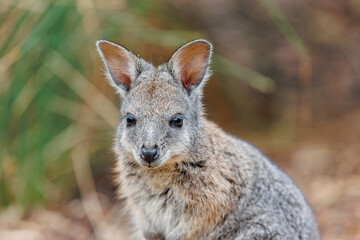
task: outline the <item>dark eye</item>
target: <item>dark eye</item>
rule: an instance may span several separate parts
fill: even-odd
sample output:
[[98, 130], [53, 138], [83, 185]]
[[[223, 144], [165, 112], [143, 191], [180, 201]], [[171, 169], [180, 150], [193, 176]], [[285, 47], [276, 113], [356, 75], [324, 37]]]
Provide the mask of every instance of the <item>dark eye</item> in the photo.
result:
[[131, 114], [127, 114], [126, 116], [126, 120], [127, 124], [128, 127], [133, 126], [136, 124], [136, 119]]
[[175, 127], [180, 128], [182, 126], [183, 122], [183, 116], [180, 114], [178, 113], [176, 114], [172, 117], [170, 121], [170, 125], [171, 127]]

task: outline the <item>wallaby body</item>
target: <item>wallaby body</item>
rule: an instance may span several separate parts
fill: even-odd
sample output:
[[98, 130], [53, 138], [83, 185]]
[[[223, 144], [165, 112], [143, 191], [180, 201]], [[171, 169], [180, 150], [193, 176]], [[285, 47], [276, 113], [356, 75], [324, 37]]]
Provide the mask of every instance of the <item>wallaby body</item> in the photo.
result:
[[180, 48], [167, 63], [156, 68], [120, 46], [104, 41], [99, 41], [97, 45], [106, 65], [109, 81], [116, 88], [123, 98], [121, 112], [123, 116], [117, 129], [114, 149], [117, 155], [117, 167], [120, 194], [126, 198], [126, 208], [132, 217], [138, 239], [245, 239], [307, 239], [312, 240], [320, 239], [316, 223], [311, 210], [298, 188], [292, 183], [291, 179], [251, 145], [224, 132], [204, 117], [201, 102], [202, 88], [209, 75], [208, 65], [211, 55], [211, 44], [204, 40], [196, 40]]

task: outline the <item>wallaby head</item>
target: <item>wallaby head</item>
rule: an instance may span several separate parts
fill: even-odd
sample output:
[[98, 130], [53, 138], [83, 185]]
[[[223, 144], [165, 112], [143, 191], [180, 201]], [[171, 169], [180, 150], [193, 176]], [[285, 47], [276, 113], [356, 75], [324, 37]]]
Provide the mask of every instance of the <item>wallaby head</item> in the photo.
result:
[[172, 161], [185, 154], [195, 142], [201, 131], [200, 119], [202, 114], [202, 106], [201, 101], [203, 86], [210, 74], [208, 67], [213, 46], [206, 40], [195, 40], [185, 45], [176, 51], [167, 63], [156, 67], [135, 55], [123, 47], [110, 42], [101, 40], [97, 42], [97, 47], [106, 67], [106, 75], [111, 85], [115, 88], [122, 98], [121, 113], [122, 117], [117, 129], [116, 136], [115, 151], [124, 153], [142, 166], [153, 168]]

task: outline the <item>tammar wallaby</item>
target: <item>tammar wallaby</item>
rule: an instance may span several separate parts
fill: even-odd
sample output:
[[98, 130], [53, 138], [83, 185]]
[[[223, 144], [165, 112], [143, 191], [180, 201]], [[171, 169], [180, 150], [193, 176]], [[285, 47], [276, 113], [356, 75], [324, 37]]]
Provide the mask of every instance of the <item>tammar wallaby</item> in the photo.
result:
[[212, 52], [212, 46], [208, 41], [199, 39], [188, 43], [177, 50], [167, 63], [156, 67], [119, 45], [103, 40], [96, 42], [99, 52], [104, 62], [107, 78], [122, 98], [121, 111], [122, 116], [116, 132], [114, 150], [117, 157], [116, 164], [117, 180], [120, 194], [126, 201], [125, 209], [130, 213], [134, 228], [134, 238], [139, 239], [164, 239], [168, 240], [197, 239], [266, 239], [313, 240], [320, 239], [316, 221], [311, 210], [299, 189], [295, 186], [291, 179], [252, 145], [223, 131], [215, 124], [205, 118], [201, 100], [204, 86], [210, 75], [209, 64]]

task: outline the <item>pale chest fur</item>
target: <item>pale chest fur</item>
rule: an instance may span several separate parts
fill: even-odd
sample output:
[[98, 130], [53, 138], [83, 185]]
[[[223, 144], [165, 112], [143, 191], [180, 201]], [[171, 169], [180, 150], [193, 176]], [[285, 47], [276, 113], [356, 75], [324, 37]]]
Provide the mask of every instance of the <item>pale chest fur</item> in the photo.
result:
[[151, 174], [144, 173], [143, 170], [134, 165], [130, 168], [125, 164], [121, 166], [121, 194], [126, 198], [126, 202], [128, 209], [134, 219], [134, 223], [143, 231], [148, 230], [164, 234], [168, 233], [178, 225], [180, 217], [185, 209], [185, 205], [181, 200], [179, 194], [179, 189], [172, 185], [172, 177], [170, 174], [164, 173], [157, 177], [156, 179], [152, 178]]
[[142, 231], [152, 231], [166, 236], [177, 235], [182, 236], [186, 235], [185, 239], [197, 236], [201, 236], [206, 230], [211, 228], [219, 222], [232, 210], [237, 193], [238, 180], [228, 164], [222, 166], [216, 162], [216, 156], [203, 155], [202, 158], [196, 157], [196, 161], [189, 159], [170, 164], [158, 169], [145, 169], [133, 163], [126, 161], [126, 157], [120, 160], [118, 166], [120, 171], [121, 191], [122, 195], [127, 198], [127, 205], [131, 212], [136, 223]]

